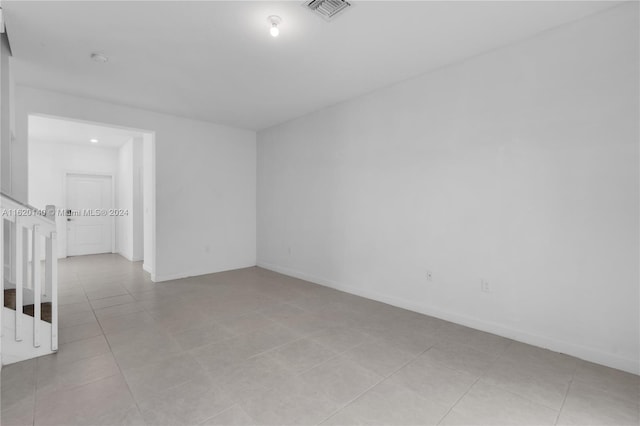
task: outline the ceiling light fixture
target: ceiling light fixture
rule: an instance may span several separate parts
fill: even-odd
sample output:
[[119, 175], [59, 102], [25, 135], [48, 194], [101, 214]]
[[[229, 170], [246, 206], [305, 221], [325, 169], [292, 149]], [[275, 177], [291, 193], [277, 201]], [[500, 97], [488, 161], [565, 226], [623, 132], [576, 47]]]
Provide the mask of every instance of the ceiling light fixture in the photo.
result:
[[278, 37], [280, 31], [279, 30], [278, 26], [282, 21], [282, 20], [279, 16], [275, 15], [272, 15], [268, 17], [268, 22], [272, 23], [271, 24], [270, 33], [273, 37]]
[[90, 57], [93, 61], [101, 63], [105, 63], [108, 62], [109, 58], [103, 54], [97, 53], [91, 53]]
[[94, 144], [99, 142], [99, 140], [94, 138], [93, 138], [89, 140], [91, 141], [90, 142]]

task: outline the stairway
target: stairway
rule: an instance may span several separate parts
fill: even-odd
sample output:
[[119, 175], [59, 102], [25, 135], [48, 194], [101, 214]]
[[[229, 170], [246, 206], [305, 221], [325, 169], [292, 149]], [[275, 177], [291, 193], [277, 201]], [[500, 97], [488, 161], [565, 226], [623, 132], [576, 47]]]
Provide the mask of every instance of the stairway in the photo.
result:
[[[4, 306], [12, 310], [16, 310], [16, 293], [15, 289], [4, 289]], [[52, 324], [52, 307], [51, 302], [41, 302], [41, 320]], [[23, 313], [29, 316], [34, 317], [34, 304], [28, 305], [23, 305]]]
[[0, 273], [0, 280], [4, 287], [0, 293], [2, 312], [0, 317], [2, 330], [1, 363], [5, 365], [53, 353], [58, 350], [57, 273], [57, 237], [55, 217], [55, 208], [51, 206], [44, 210], [34, 208], [18, 201], [5, 194], [0, 194], [0, 205], [4, 211], [13, 212], [0, 218], [0, 234], [3, 244], [0, 248], [0, 259], [4, 260]]

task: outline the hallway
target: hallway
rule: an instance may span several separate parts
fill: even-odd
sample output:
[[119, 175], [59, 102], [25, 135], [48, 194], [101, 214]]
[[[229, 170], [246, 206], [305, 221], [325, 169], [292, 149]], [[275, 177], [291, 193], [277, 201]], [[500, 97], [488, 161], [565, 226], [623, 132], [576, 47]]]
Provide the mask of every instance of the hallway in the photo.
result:
[[60, 261], [60, 351], [56, 354], [3, 367], [2, 372], [2, 425], [38, 425], [319, 424], [534, 424], [638, 424], [638, 377], [555, 353], [275, 273], [257, 267], [154, 284], [138, 264], [112, 254], [69, 258]]

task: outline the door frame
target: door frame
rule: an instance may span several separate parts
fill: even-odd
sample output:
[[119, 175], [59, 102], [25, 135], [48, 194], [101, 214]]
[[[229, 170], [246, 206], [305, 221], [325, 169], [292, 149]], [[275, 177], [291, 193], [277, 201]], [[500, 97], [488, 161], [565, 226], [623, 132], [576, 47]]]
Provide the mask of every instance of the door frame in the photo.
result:
[[[70, 176], [79, 176], [98, 177], [103, 178], [108, 177], [111, 181], [111, 199], [110, 204], [112, 209], [115, 208], [115, 177], [113, 173], [67, 170], [63, 171], [63, 183], [62, 187], [63, 189], [62, 193], [64, 202], [63, 211], [67, 211], [67, 189], [68, 181]], [[109, 217], [111, 224], [111, 254], [116, 252], [116, 228], [115, 216], [111, 215]], [[66, 216], [64, 216], [63, 221], [64, 221], [66, 245], [65, 250], [65, 258], [69, 256], [68, 253], [69, 252], [68, 247], [69, 244], [68, 231], [66, 224]]]
[[[42, 104], [35, 102], [39, 109], [34, 107], [21, 112], [16, 128], [18, 136], [22, 135], [27, 142], [27, 160], [29, 149], [29, 117], [38, 116], [123, 129], [142, 134], [143, 138], [143, 162], [147, 171], [143, 172], [143, 200], [144, 252], [143, 269], [150, 274], [152, 282], [158, 282], [157, 265], [157, 185], [157, 131], [150, 128], [132, 126], [130, 121], [145, 121], [140, 119], [111, 119], [104, 120], [104, 112], [79, 110], [72, 104]], [[58, 228], [59, 235], [64, 229]], [[66, 256], [66, 242], [65, 244], [65, 258]], [[67, 184], [63, 182], [63, 187]]]

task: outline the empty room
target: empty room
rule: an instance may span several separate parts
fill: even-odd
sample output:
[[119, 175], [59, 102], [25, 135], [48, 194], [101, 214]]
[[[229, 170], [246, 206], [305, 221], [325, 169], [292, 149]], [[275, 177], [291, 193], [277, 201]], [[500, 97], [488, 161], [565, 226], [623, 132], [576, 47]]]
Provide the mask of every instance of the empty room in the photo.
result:
[[0, 0], [0, 253], [3, 290], [0, 294], [0, 425], [190, 425], [460, 425], [640, 425], [640, 1], [413, 1], [321, 0], [263, 1], [62, 1]]

